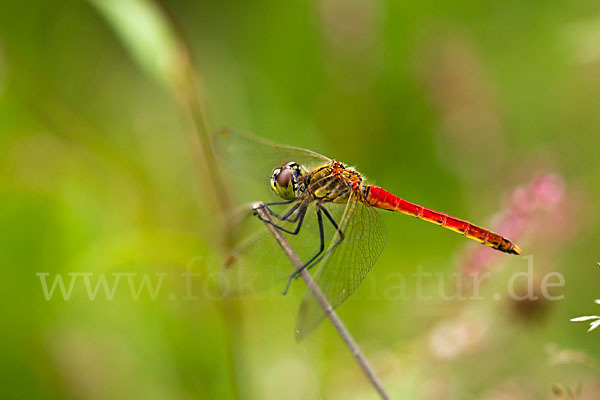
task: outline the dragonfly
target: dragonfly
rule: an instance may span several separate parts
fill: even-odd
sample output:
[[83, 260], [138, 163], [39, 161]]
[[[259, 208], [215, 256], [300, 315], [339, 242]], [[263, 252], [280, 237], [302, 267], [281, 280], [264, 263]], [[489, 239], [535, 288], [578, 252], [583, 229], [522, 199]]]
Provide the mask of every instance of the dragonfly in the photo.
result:
[[[213, 139], [213, 147], [218, 159], [231, 169], [245, 176], [263, 181], [279, 199], [275, 201], [261, 203], [272, 218], [264, 221], [284, 232], [294, 250], [303, 262], [302, 268], [291, 273], [291, 263], [268, 230], [263, 229], [239, 243], [227, 258], [222, 269], [222, 287], [227, 294], [237, 296], [254, 292], [286, 280], [285, 294], [294, 278], [298, 278], [301, 270], [318, 266], [314, 278], [333, 308], [338, 307], [355, 292], [382, 252], [386, 239], [386, 229], [376, 209], [398, 212], [441, 226], [498, 251], [510, 254], [521, 254], [519, 247], [508, 239], [499, 234], [466, 221], [405, 200], [380, 187], [368, 184], [367, 179], [352, 167], [312, 151], [271, 142], [244, 132], [228, 128], [218, 130]], [[301, 340], [314, 330], [326, 315], [311, 293], [307, 292], [302, 300], [297, 320], [296, 337]]]

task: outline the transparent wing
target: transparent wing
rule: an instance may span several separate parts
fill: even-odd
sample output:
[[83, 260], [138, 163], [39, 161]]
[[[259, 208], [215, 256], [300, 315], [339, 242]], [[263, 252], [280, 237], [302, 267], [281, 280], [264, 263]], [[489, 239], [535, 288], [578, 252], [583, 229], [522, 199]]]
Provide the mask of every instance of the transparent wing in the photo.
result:
[[[344, 239], [340, 245], [324, 259], [315, 275], [315, 280], [334, 309], [338, 307], [356, 290], [378, 258], [382, 251], [386, 240], [386, 231], [383, 222], [377, 213], [371, 206], [363, 204], [356, 199], [350, 199], [345, 212], [338, 224], [344, 233]], [[297, 323], [296, 338], [301, 340], [314, 330], [325, 316], [322, 309], [311, 293], [307, 291], [301, 304]]]
[[[293, 266], [272, 235], [260, 220], [255, 217], [260, 229], [257, 233], [240, 243], [230, 254], [224, 263], [221, 271], [220, 282], [223, 293], [230, 296], [240, 296], [262, 290], [278, 282], [282, 282], [281, 291], [285, 288], [285, 281], [295, 270]], [[315, 204], [309, 204], [301, 229], [297, 235], [284, 234], [292, 247], [304, 263], [309, 260], [319, 251], [320, 239]], [[324, 220], [324, 235], [326, 244], [330, 243], [335, 235], [335, 228]], [[339, 221], [344, 211], [344, 205], [334, 205], [330, 209], [331, 215]], [[273, 220], [286, 229], [291, 230], [295, 229], [295, 223]], [[292, 206], [282, 207], [272, 207], [272, 210], [282, 215]]]
[[310, 170], [331, 161], [329, 158], [308, 150], [290, 146], [280, 145], [258, 137], [229, 128], [225, 128], [218, 131], [213, 138], [213, 147], [218, 159], [233, 171], [252, 178], [264, 180], [270, 178], [272, 171], [285, 163], [293, 161], [304, 166]]
[[275, 283], [285, 280], [293, 271], [293, 267], [269, 231], [265, 228], [249, 238], [236, 247], [223, 264], [220, 279], [220, 285], [224, 294], [230, 296], [241, 296], [268, 288]]

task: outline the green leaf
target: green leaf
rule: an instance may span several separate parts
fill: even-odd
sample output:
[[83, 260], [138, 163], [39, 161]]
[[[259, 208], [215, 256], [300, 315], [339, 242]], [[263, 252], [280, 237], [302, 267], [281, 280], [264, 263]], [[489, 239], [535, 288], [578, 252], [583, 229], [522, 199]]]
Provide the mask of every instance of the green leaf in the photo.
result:
[[175, 33], [171, 28], [165, 16], [156, 4], [147, 0], [88, 0], [107, 21], [115, 31], [132, 56], [142, 69], [154, 79], [163, 84], [171, 84], [178, 81], [181, 73], [180, 64], [181, 53]]

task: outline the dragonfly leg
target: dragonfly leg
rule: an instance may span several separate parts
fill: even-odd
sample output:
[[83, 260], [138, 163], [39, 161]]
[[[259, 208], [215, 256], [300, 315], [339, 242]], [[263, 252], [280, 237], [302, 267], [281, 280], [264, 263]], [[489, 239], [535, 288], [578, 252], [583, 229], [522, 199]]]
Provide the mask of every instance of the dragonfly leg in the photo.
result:
[[266, 208], [270, 215], [282, 221], [295, 222], [299, 219], [299, 217], [300, 213], [295, 213], [295, 212], [299, 207], [303, 205], [303, 202], [299, 201], [295, 205], [288, 210], [285, 215], [280, 215], [274, 212], [269, 206], [271, 204], [267, 204], [265, 208]]
[[264, 203], [262, 204], [258, 207], [256, 207], [257, 209], [260, 208], [264, 208], [268, 206], [279, 205], [284, 205], [289, 204], [295, 201], [297, 201], [297, 199], [292, 199], [290, 200], [289, 200], [277, 202]]
[[285, 215], [281, 217], [281, 220], [283, 220], [294, 223], [299, 220], [300, 212], [294, 213], [296, 209], [302, 205], [303, 204], [299, 202], [296, 206], [289, 210]]
[[[296, 224], [296, 228], [292, 231], [287, 229], [277, 224], [270, 220], [264, 219], [259, 215], [256, 216], [262, 221], [270, 224], [282, 231], [295, 236], [299, 232], [308, 208], [308, 204], [300, 202], [293, 207], [282, 217], [277, 218], [285, 221], [289, 221]], [[289, 216], [299, 208], [298, 215], [293, 219], [289, 219]]]
[[[319, 263], [321, 259], [334, 250], [342, 242], [344, 238], [344, 234], [339, 228], [336, 222], [327, 210], [326, 208], [320, 206], [319, 208], [325, 215], [330, 222], [334, 227], [336, 231], [339, 235], [339, 239], [317, 259], [316, 255], [311, 261], [312, 262], [307, 263], [306, 268], [309, 269], [313, 266]], [[295, 277], [297, 278], [299, 276], [299, 275]]]
[[293, 279], [298, 277], [302, 271], [308, 267], [323, 251], [325, 246], [325, 241], [323, 224], [323, 220], [322, 216], [321, 207], [317, 206], [317, 219], [319, 228], [320, 242], [319, 250], [311, 259], [289, 276], [289, 278], [285, 288], [282, 294], [285, 295], [289, 289], [290, 286]]
[[[279, 202], [263, 203], [258, 207], [257, 207], [253, 210], [265, 208], [270, 214], [271, 215], [279, 219], [280, 219], [280, 215], [272, 211], [271, 206], [286, 205], [290, 204], [297, 200], [298, 199], [293, 199], [291, 200], [283, 201]], [[256, 216], [256, 212], [255, 210], [255, 214]]]
[[[320, 246], [319, 250], [312, 258], [296, 271], [290, 275], [285, 290], [281, 293], [285, 295], [289, 289], [292, 279], [298, 279], [303, 269], [309, 269], [320, 262], [322, 258], [334, 250], [344, 239], [344, 235], [339, 228], [337, 224], [326, 208], [325, 208], [317, 204], [317, 215], [320, 237]], [[325, 241], [322, 214], [323, 213], [334, 227], [339, 236], [339, 238], [333, 246], [332, 246], [323, 253], [325, 246]]]
[[[259, 208], [264, 208], [268, 211], [271, 216], [283, 221], [296, 222], [301, 214], [297, 213], [291, 219], [290, 217], [302, 204], [302, 202], [295, 199], [287, 201], [281, 202], [277, 202], [262, 204]], [[299, 202], [295, 205], [283, 216], [275, 212], [271, 208], [271, 206], [278, 205], [286, 205], [291, 203], [295, 201]], [[256, 211], [253, 215], [257, 215]]]

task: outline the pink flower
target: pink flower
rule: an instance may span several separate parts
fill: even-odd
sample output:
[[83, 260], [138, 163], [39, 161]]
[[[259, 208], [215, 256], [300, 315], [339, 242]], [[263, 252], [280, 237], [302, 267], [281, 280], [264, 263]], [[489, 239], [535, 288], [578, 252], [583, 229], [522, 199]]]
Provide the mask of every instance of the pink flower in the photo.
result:
[[[514, 188], [508, 197], [509, 201], [504, 210], [493, 217], [492, 230], [508, 238], [517, 243], [529, 233], [539, 230], [544, 227], [543, 231], [563, 232], [558, 229], [548, 229], [547, 224], [561, 224], [562, 220], [555, 218], [559, 209], [567, 205], [565, 183], [561, 175], [551, 172], [549, 173], [541, 173], [534, 176], [529, 183]], [[500, 255], [487, 247], [476, 247], [468, 252], [463, 263], [463, 270], [468, 274], [476, 274], [480, 272]]]

